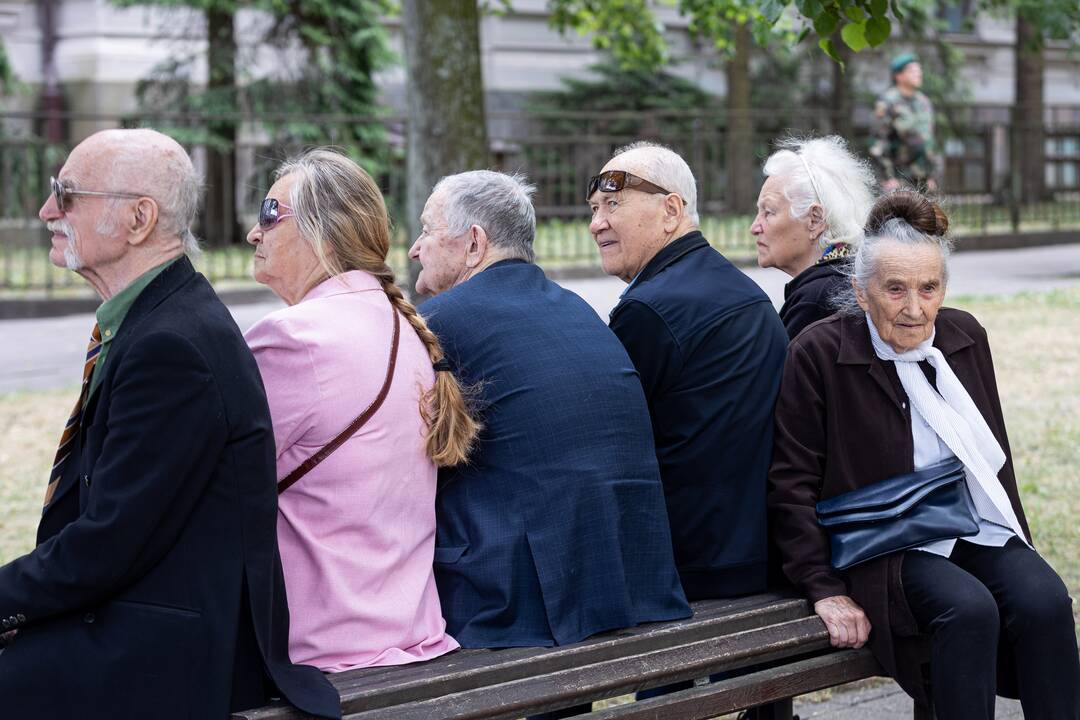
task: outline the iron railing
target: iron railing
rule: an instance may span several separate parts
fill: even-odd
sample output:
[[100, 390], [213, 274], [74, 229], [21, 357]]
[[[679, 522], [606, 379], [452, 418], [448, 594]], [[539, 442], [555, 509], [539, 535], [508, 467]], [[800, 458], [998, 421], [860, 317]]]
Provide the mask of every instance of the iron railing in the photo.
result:
[[[809, 112], [796, 120], [757, 113], [752, 114], [754, 166], [737, 178], [729, 178], [726, 163], [727, 116], [719, 112], [653, 112], [645, 113], [492, 113], [489, 119], [493, 167], [524, 173], [538, 187], [534, 201], [539, 221], [536, 242], [538, 261], [547, 268], [596, 267], [599, 259], [587, 228], [589, 214], [583, 198], [587, 178], [599, 170], [617, 147], [642, 137], [665, 143], [686, 157], [697, 179], [703, 231], [722, 252], [738, 259], [753, 258], [754, 244], [749, 232], [751, 207], [731, 207], [726, 189], [736, 182], [760, 187], [760, 164], [775, 138], [786, 134], [829, 133], [836, 121], [825, 112]], [[1020, 203], [1016, 164], [1009, 160], [1016, 139], [1008, 107], [979, 106], [952, 109], [953, 133], [943, 142], [947, 158], [943, 192], [955, 236], [1040, 233], [1080, 229], [1080, 108], [1048, 108], [1044, 120], [1044, 201]], [[31, 292], [55, 295], [84, 289], [84, 282], [48, 263], [48, 236], [35, 216], [47, 192], [49, 175], [56, 173], [71, 147], [46, 143], [32, 136], [36, 116], [25, 114], [0, 117], [7, 134], [0, 141], [0, 292]], [[303, 148], [275, 140], [264, 126], [250, 118], [237, 117], [240, 136], [235, 147], [237, 176], [233, 191], [241, 227], [248, 227], [281, 159]], [[390, 264], [401, 272], [407, 265], [405, 206], [404, 118], [386, 118], [386, 144], [371, 154], [373, 171], [386, 196], [397, 231]], [[248, 278], [251, 253], [240, 237], [210, 237], [200, 266], [215, 283]], [[144, 118], [74, 115], [67, 120], [83, 129], [111, 126], [193, 127], [221, 118], [188, 116]], [[857, 113], [852, 147], [862, 152], [867, 146], [866, 109]], [[206, 147], [187, 145], [198, 167], [204, 163]], [[332, 124], [358, 121], [354, 118], [326, 117], [306, 120]], [[365, 149], [348, 148], [363, 161], [370, 155]]]

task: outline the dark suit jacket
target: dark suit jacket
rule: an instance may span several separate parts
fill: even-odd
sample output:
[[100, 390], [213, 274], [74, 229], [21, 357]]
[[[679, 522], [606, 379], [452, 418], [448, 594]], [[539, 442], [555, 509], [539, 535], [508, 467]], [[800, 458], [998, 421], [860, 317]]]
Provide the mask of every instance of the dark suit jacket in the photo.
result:
[[615, 337], [583, 299], [547, 280], [539, 267], [520, 261], [504, 261], [425, 303], [421, 310], [439, 337], [457, 377], [474, 389], [484, 428], [470, 463], [441, 472], [437, 500], [435, 572], [448, 631], [465, 647], [531, 646], [573, 643], [600, 631], [690, 615], [675, 571], [667, 519], [644, 398], [632, 365]]
[[[816, 502], [914, 469], [910, 406], [893, 364], [879, 360], [873, 350], [865, 318], [833, 316], [809, 326], [791, 343], [776, 411], [775, 449], [770, 472], [769, 503], [773, 518], [773, 534], [783, 556], [784, 572], [814, 602], [833, 595], [849, 595], [864, 608], [873, 627], [869, 644], [882, 664], [912, 696], [921, 697], [923, 690], [919, 672], [915, 623], [899, 581], [903, 552], [866, 562], [843, 572], [832, 569], [827, 536], [816, 522]], [[967, 312], [944, 308], [937, 314], [935, 341], [1005, 451], [1007, 459], [998, 476], [1027, 535], [1031, 539], [1018, 494], [986, 332]]]
[[52, 502], [44, 509], [35, 550], [0, 568], [0, 617], [19, 620], [19, 635], [0, 657], [0, 705], [3, 717], [168, 718], [225, 718], [229, 711], [264, 703], [272, 686], [264, 681], [264, 667], [283, 696], [310, 713], [340, 718], [337, 693], [315, 668], [291, 665], [287, 655], [288, 613], [276, 542], [275, 454], [269, 413], [256, 364], [231, 316], [205, 280], [184, 257], [163, 271], [136, 299], [112, 343], [98, 387], [85, 409], [81, 431]]
[[626, 348], [641, 377], [648, 403], [670, 519], [677, 567], [689, 599], [743, 595], [766, 589], [767, 547], [765, 493], [772, 443], [772, 416], [787, 340], [784, 329], [768, 297], [754, 282], [710, 246], [700, 232], [694, 231], [664, 247], [643, 269], [611, 313], [610, 326]]

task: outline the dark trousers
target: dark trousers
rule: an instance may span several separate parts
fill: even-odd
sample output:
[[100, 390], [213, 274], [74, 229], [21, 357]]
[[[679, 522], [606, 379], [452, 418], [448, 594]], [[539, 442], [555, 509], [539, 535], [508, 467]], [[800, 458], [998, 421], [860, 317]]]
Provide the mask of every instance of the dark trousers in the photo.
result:
[[931, 636], [931, 693], [937, 717], [950, 720], [993, 720], [997, 688], [999, 643], [1005, 643], [1012, 653], [1015, 682], [1025, 717], [1046, 720], [1080, 720], [1080, 669], [1070, 597], [1060, 577], [1039, 555], [1015, 537], [1003, 547], [986, 547], [959, 540], [950, 558], [917, 551], [907, 551], [901, 570], [906, 599], [922, 631]]

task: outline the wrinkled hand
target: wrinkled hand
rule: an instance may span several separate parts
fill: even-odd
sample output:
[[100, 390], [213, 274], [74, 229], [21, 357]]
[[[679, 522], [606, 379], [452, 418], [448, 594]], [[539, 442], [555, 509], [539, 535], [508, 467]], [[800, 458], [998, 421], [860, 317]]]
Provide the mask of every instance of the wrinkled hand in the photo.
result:
[[871, 629], [871, 624], [860, 606], [847, 596], [839, 595], [822, 599], [814, 604], [814, 611], [825, 623], [830, 635], [831, 644], [836, 647], [860, 648], [866, 643]]
[[12, 630], [0, 634], [0, 649], [10, 644], [14, 639], [18, 632], [18, 630]]

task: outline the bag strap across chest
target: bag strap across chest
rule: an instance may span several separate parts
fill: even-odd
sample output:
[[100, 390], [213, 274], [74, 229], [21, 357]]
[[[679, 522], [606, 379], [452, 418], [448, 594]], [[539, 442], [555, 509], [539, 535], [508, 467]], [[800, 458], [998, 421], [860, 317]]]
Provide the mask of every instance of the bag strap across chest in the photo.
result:
[[279, 495], [289, 488], [341, 446], [345, 441], [351, 437], [376, 413], [383, 403], [390, 389], [394, 373], [398, 351], [400, 332], [400, 319], [397, 310], [392, 307], [393, 323], [393, 332], [390, 353], [385, 380], [377, 396], [372, 402], [345, 430], [301, 464], [278, 483], [277, 490]]

